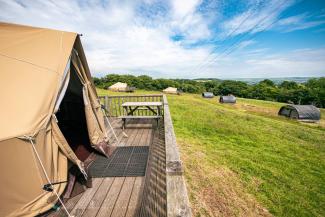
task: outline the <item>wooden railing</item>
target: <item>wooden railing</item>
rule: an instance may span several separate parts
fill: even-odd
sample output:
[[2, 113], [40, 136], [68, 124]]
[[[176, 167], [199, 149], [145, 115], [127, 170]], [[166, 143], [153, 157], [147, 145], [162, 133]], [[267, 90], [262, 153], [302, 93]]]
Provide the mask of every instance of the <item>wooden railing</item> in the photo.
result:
[[[163, 95], [161, 94], [150, 94], [146, 95], [130, 95], [110, 96], [99, 96], [102, 105], [104, 105], [106, 109], [109, 113], [109, 116], [113, 117], [117, 117], [123, 115], [123, 111], [122, 104], [125, 102], [163, 102]], [[141, 116], [154, 116], [153, 112], [147, 109], [137, 109], [139, 110], [135, 111], [134, 115]]]
[[168, 103], [166, 95], [163, 96], [164, 112], [164, 122], [165, 138], [166, 160], [166, 179], [167, 201], [167, 217], [174, 217], [178, 216], [187, 217], [191, 216], [191, 211], [187, 191], [183, 174], [182, 162], [180, 158], [180, 155], [173, 126]]
[[[168, 103], [166, 95], [158, 94], [154, 95], [134, 95], [112, 96], [100, 96], [101, 103], [106, 106], [105, 107], [109, 113], [109, 115], [113, 117], [117, 117], [123, 115], [123, 111], [122, 104], [125, 102], [139, 102], [143, 101], [158, 102], [163, 102], [163, 122], [165, 150], [166, 162], [165, 161], [166, 169], [165, 168], [166, 175], [167, 213], [167, 217], [191, 217], [191, 211], [187, 191], [183, 174], [183, 169], [179, 151], [174, 130]], [[141, 110], [134, 114], [137, 115], [154, 115], [151, 111], [147, 110]]]

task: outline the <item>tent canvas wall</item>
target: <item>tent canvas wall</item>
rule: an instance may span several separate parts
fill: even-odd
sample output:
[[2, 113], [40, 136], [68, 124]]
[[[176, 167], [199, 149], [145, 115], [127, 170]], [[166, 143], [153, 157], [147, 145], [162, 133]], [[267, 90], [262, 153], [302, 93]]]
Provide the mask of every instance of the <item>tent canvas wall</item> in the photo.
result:
[[319, 121], [321, 117], [321, 115], [320, 110], [316, 107], [312, 105], [286, 105], [281, 107], [278, 113], [278, 115], [300, 120], [305, 121]]
[[178, 92], [177, 88], [171, 87], [169, 87], [163, 90], [164, 93], [174, 94], [178, 94]]
[[78, 125], [70, 115], [75, 112], [78, 118], [83, 117], [82, 126], [79, 130], [83, 133], [84, 140], [88, 142], [86, 149], [94, 149], [105, 154], [109, 153], [110, 149], [105, 128], [104, 119], [81, 43], [79, 35], [75, 33], [4, 23], [0, 23], [0, 66], [1, 70], [0, 79], [0, 97], [1, 101], [0, 112], [0, 144], [1, 148], [0, 157], [0, 168], [1, 172], [0, 187], [0, 216], [34, 216], [48, 210], [58, 201], [55, 192], [60, 195], [65, 191], [66, 182], [54, 185], [52, 193], [42, 189], [45, 184], [66, 181], [68, 172], [68, 161], [76, 165], [82, 173], [86, 176], [83, 156], [77, 156], [70, 144], [73, 139], [73, 135], [68, 135], [65, 126], [70, 130], [77, 130], [73, 128]]
[[122, 92], [127, 91], [128, 86], [127, 83], [124, 83], [118, 82], [114, 84], [109, 87], [109, 90], [114, 91], [120, 91]]
[[220, 96], [219, 101], [221, 103], [236, 103], [236, 97], [232, 95], [227, 95], [229, 96]]

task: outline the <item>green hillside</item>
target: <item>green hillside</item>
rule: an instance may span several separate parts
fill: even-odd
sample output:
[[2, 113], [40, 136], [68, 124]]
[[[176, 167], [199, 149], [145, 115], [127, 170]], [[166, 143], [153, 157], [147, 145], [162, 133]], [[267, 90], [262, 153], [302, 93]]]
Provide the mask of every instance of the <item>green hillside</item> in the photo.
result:
[[195, 216], [229, 216], [238, 215], [242, 216], [257, 215], [267, 216], [271, 214], [278, 216], [324, 216], [325, 212], [325, 129], [318, 124], [305, 124], [283, 118], [277, 117], [277, 112], [282, 104], [257, 100], [239, 99], [237, 105], [220, 105], [216, 99], [203, 99], [198, 95], [183, 95], [181, 96], [169, 96], [169, 102], [177, 138], [186, 170], [186, 177], [189, 188], [191, 201], [194, 210]]
[[[247, 99], [239, 99], [236, 105], [222, 105], [217, 102], [217, 98], [211, 99], [204, 99], [199, 95], [185, 94], [180, 96], [174, 95], [168, 95], [169, 102], [176, 135], [185, 169], [185, 174], [194, 216], [325, 216], [325, 146], [324, 110], [322, 110], [322, 121], [317, 124], [307, 124], [276, 116], [278, 111], [282, 104], [273, 102]], [[106, 94], [109, 92], [101, 90], [99, 94]], [[137, 91], [137, 93], [147, 93], [144, 91]]]

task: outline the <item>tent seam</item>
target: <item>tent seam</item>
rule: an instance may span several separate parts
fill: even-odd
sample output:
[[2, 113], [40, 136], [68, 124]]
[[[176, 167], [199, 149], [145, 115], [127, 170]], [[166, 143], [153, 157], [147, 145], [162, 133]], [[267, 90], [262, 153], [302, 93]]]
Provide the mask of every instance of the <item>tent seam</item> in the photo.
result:
[[43, 66], [39, 65], [36, 64], [22, 59], [20, 59], [13, 57], [0, 53], [1, 56], [11, 59], [21, 62], [35, 66], [39, 68], [42, 68], [47, 70], [48, 71], [54, 72], [55, 73], [59, 75], [61, 75], [56, 71]]

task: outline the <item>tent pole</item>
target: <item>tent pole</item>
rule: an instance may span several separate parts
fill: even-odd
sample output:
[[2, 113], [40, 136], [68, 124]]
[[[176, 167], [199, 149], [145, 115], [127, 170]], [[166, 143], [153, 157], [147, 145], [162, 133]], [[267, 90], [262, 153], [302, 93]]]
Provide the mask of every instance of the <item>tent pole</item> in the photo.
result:
[[32, 145], [34, 153], [35, 153], [44, 173], [47, 180], [49, 184], [52, 188], [54, 193], [58, 199], [66, 213], [67, 213], [68, 217], [73, 217], [68, 211], [66, 207], [58, 194], [55, 190], [53, 185], [49, 178], [49, 177], [41, 160], [39, 155], [37, 151], [33, 140], [34, 140], [34, 138], [30, 136], [24, 136], [23, 138], [28, 140]]
[[[109, 120], [108, 119], [107, 114], [106, 116], [107, 112], [106, 107], [105, 109], [103, 105], [101, 106], [103, 113], [104, 117], [110, 128], [113, 133], [114, 136], [116, 140], [118, 145], [120, 145], [120, 141], [117, 136], [114, 129], [111, 124]], [[125, 137], [129, 137], [128, 136], [123, 130], [122, 133]], [[109, 131], [106, 131], [106, 135], [108, 132]]]

